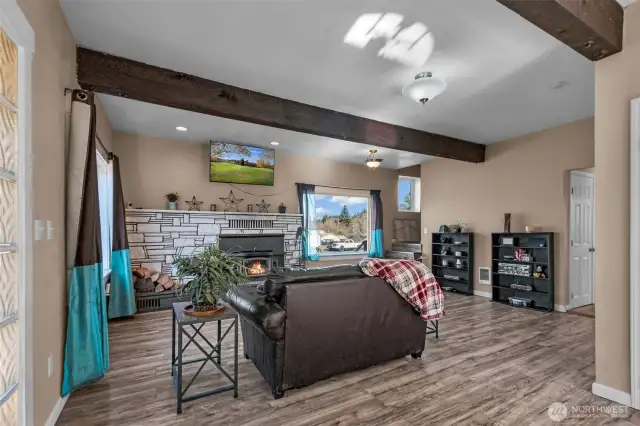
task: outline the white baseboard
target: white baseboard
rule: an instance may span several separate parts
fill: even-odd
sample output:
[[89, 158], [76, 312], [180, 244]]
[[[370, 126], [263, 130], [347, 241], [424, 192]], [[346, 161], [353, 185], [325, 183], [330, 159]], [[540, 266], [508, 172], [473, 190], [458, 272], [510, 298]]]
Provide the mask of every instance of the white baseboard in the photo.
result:
[[560, 312], [567, 312], [568, 308], [567, 306], [563, 305], [554, 305], [554, 310]]
[[630, 393], [626, 393], [622, 391], [594, 382], [592, 385], [592, 392], [593, 394], [620, 404], [627, 406], [631, 406], [631, 397]]
[[56, 423], [69, 397], [70, 396], [62, 397], [61, 396], [53, 408], [49, 416], [46, 421], [44, 426], [55, 426]]
[[473, 294], [477, 296], [491, 299], [492, 298], [492, 294], [490, 292], [486, 292], [478, 290], [474, 290], [474, 292]]

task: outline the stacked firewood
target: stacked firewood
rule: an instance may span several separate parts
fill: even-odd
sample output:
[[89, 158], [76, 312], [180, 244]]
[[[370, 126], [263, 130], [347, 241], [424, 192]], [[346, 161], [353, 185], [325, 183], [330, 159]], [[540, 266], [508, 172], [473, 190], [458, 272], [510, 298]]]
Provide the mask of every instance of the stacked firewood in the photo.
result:
[[175, 283], [170, 276], [163, 274], [154, 272], [145, 267], [141, 267], [134, 270], [133, 273], [134, 287], [137, 292], [142, 293], [155, 291], [157, 293], [169, 290], [174, 287]]

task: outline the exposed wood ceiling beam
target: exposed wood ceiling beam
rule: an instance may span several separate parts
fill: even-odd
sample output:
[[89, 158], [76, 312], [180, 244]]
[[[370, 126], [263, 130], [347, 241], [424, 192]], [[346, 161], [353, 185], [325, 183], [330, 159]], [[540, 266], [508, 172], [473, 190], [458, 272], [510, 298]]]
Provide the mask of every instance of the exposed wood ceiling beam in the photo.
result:
[[621, 51], [624, 13], [622, 6], [615, 0], [496, 0], [590, 60], [597, 61]]
[[149, 65], [139, 62], [78, 47], [77, 52], [77, 80], [82, 89], [195, 112], [304, 133], [361, 143], [376, 147], [388, 148], [475, 163], [485, 162], [485, 145], [441, 135], [372, 120], [244, 89], [186, 74]]

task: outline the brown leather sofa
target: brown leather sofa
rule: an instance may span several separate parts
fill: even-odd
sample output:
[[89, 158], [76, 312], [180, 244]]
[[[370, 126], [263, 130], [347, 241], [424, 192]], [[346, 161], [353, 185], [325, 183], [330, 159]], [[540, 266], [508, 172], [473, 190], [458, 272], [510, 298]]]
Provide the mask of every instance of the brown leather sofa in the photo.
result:
[[227, 296], [228, 303], [240, 314], [245, 357], [252, 360], [268, 383], [276, 399], [282, 397], [285, 390], [307, 386], [317, 381], [339, 374], [360, 369], [409, 355], [417, 358], [421, 356], [425, 343], [426, 324], [408, 303], [401, 298], [390, 285], [378, 278], [365, 276], [357, 266], [340, 266], [325, 268], [313, 268], [302, 270], [282, 270], [269, 276], [263, 286], [249, 285], [240, 286]]

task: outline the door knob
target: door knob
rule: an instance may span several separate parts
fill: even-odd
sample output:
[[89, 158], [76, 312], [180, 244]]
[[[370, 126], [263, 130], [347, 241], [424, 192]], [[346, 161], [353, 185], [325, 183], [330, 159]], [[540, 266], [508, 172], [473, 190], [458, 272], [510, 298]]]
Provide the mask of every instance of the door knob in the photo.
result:
[[589, 252], [595, 252], [595, 248], [589, 248]]

